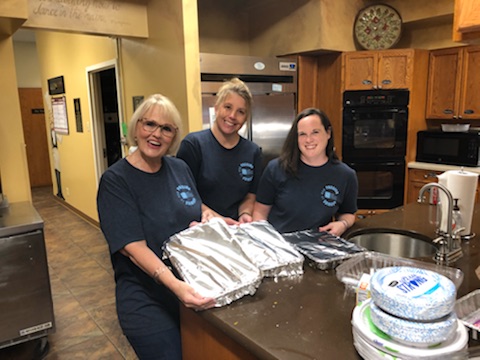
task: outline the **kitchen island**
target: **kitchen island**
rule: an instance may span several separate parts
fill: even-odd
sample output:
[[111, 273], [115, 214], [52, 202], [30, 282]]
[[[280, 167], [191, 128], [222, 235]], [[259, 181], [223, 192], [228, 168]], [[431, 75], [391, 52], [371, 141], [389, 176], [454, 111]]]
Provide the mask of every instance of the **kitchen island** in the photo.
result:
[[[285, 279], [264, 279], [254, 296], [246, 296], [226, 306], [201, 312], [195, 312], [185, 308], [181, 308], [184, 359], [283, 359], [287, 360], [326, 359], [361, 359], [354, 347], [352, 334], [351, 317], [355, 304], [355, 295], [345, 290], [344, 284], [337, 280], [335, 270], [324, 271], [311, 268], [305, 263], [304, 267], [305, 271], [301, 278]], [[435, 228], [428, 220], [433, 210], [431, 205], [412, 203], [385, 213], [358, 221], [344, 236], [348, 239], [348, 234], [366, 228], [402, 229], [416, 232], [434, 238]], [[480, 287], [480, 281], [475, 271], [480, 265], [480, 206], [476, 207], [472, 223], [472, 229], [477, 235], [471, 240], [462, 244], [464, 256], [453, 265], [464, 271], [464, 280], [457, 293], [458, 298]], [[433, 262], [430, 258], [421, 260]]]

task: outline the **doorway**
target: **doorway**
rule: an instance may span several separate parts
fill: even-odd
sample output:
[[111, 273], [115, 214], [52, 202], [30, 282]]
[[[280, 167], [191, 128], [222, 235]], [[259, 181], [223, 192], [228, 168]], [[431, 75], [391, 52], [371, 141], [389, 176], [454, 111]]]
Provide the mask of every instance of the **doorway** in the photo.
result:
[[121, 119], [119, 89], [116, 63], [114, 60], [87, 68], [87, 74], [89, 90], [89, 99], [91, 106], [93, 130], [95, 159], [95, 165], [97, 184], [101, 176], [106, 169], [124, 156], [124, 136], [122, 132]]

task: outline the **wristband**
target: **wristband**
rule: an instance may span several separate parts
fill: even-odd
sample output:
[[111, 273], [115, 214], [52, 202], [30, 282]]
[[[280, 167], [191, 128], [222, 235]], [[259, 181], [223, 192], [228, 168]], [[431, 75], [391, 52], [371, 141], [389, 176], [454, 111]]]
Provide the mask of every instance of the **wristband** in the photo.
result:
[[164, 266], [157, 268], [154, 273], [153, 276], [154, 281], [158, 284], [162, 284], [162, 283], [159, 278], [161, 274], [163, 274], [165, 272], [166, 268], [165, 264]]
[[253, 215], [249, 212], [245, 211], [241, 213], [240, 213], [238, 217], [240, 218], [241, 216], [245, 214], [251, 216]]
[[344, 219], [340, 219], [340, 221], [344, 224], [345, 228], [346, 231], [349, 227], [348, 222]]

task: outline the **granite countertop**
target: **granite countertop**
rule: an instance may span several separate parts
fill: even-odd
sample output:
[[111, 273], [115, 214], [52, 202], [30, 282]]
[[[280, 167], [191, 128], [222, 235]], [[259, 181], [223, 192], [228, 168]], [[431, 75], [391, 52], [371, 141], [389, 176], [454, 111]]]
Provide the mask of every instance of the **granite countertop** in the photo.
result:
[[[246, 296], [225, 307], [213, 309], [197, 313], [205, 320], [219, 329], [260, 359], [325, 359], [336, 358], [344, 360], [360, 358], [353, 345], [351, 317], [355, 304], [355, 294], [345, 291], [345, 286], [336, 277], [335, 270], [324, 271], [311, 268], [305, 265], [305, 274], [299, 279], [264, 279], [254, 296]], [[423, 234], [433, 238], [435, 234], [434, 227], [428, 223], [428, 215], [431, 205], [413, 203], [397, 209], [365, 219], [359, 220], [348, 232], [368, 228], [382, 228], [405, 229]], [[480, 287], [480, 281], [475, 272], [480, 263], [479, 234], [471, 240], [462, 244], [464, 256], [454, 265], [464, 271], [464, 280], [457, 293], [458, 298]], [[480, 207], [476, 207], [472, 224], [472, 231], [480, 234]]]

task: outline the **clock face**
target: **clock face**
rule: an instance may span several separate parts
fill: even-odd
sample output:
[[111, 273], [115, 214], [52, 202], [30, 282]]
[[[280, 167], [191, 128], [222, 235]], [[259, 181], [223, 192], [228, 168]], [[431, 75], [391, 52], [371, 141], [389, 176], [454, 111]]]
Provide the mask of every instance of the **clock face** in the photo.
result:
[[402, 19], [398, 12], [393, 8], [387, 5], [381, 4], [376, 5], [370, 5], [360, 11], [355, 19], [354, 28], [354, 33], [356, 41], [365, 49], [371, 50], [378, 49], [386, 49], [390, 48], [397, 43], [401, 35]]

